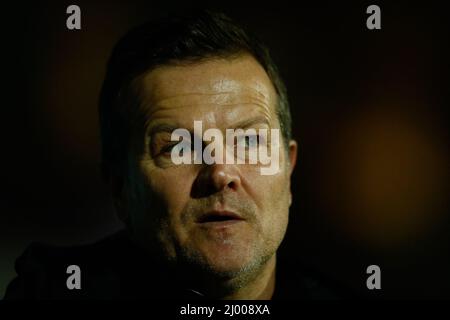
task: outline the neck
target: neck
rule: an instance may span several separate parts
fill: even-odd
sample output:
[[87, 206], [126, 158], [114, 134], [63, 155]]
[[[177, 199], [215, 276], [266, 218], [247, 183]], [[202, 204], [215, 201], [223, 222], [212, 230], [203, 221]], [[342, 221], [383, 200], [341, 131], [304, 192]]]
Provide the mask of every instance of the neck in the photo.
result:
[[269, 300], [272, 298], [275, 288], [275, 280], [276, 258], [275, 254], [262, 268], [260, 272], [254, 277], [247, 284], [233, 292], [223, 297], [223, 299], [230, 300]]
[[[249, 279], [242, 285], [234, 285], [242, 281], [242, 279], [234, 279], [222, 281], [208, 277], [204, 278], [202, 275], [198, 274], [190, 268], [188, 274], [191, 276], [186, 276], [186, 272], [179, 272], [176, 266], [169, 264], [165, 261], [158, 259], [158, 255], [152, 254], [152, 266], [157, 269], [160, 268], [166, 270], [171, 267], [171, 272], [167, 273], [172, 275], [169, 281], [179, 284], [183, 283], [189, 288], [198, 288], [200, 292], [207, 293], [207, 296], [213, 297], [217, 299], [230, 300], [270, 300], [274, 294], [276, 277], [276, 252], [272, 257], [251, 276], [245, 275]], [[195, 283], [203, 283], [203, 285], [197, 286], [192, 286], [193, 278]], [[232, 288], [236, 286], [236, 290]]]

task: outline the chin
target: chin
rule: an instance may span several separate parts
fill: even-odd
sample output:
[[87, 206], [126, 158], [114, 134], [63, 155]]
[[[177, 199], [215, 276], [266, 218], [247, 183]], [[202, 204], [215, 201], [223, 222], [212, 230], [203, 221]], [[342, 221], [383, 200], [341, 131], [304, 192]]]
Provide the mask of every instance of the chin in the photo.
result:
[[225, 261], [221, 260], [219, 261], [210, 261], [207, 265], [207, 269], [209, 269], [213, 274], [220, 275], [224, 277], [234, 277], [240, 274], [249, 268], [252, 264], [248, 262], [238, 261], [233, 261], [229, 260]]
[[228, 238], [224, 239], [211, 238], [207, 239], [203, 238], [199, 241], [192, 242], [183, 248], [180, 246], [179, 257], [200, 272], [205, 272], [215, 277], [226, 278], [232, 278], [241, 275], [252, 273], [256, 271], [268, 261], [273, 254], [273, 250], [269, 250], [263, 244], [247, 235], [245, 239]]
[[209, 252], [203, 254], [204, 259], [202, 259], [206, 269], [213, 275], [223, 278], [234, 278], [238, 276], [256, 271], [267, 260], [257, 255], [256, 252], [251, 252], [247, 249], [243, 250], [228, 250]]

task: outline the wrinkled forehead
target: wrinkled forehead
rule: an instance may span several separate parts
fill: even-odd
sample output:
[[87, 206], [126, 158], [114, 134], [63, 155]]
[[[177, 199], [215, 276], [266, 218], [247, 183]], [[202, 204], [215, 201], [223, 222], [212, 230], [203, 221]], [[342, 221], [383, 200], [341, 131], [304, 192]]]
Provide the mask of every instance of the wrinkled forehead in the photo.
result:
[[253, 57], [246, 55], [231, 59], [214, 59], [183, 65], [169, 65], [156, 68], [141, 77], [139, 88], [142, 111], [149, 120], [171, 116], [200, 117], [209, 114], [213, 117], [220, 118], [220, 114], [239, 117], [244, 113], [252, 112], [264, 114], [269, 118], [274, 118], [276, 114], [275, 108], [277, 100], [276, 93], [271, 81], [262, 67]]

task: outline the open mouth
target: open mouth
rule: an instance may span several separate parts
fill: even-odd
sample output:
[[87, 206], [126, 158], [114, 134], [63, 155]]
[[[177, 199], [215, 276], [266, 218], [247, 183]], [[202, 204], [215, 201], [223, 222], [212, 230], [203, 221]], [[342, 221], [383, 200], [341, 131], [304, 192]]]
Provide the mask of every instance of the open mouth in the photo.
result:
[[245, 220], [243, 218], [236, 214], [232, 212], [228, 212], [224, 211], [222, 212], [218, 212], [214, 211], [216, 212], [211, 212], [201, 215], [197, 221], [197, 223], [215, 223], [239, 221]]

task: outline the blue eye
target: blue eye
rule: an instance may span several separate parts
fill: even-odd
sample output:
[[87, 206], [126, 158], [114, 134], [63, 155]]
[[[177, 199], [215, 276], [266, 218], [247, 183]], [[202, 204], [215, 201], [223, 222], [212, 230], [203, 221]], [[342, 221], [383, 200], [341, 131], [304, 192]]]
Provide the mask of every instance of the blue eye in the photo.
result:
[[[169, 155], [172, 153], [173, 148], [179, 144], [179, 142], [175, 142], [167, 145], [161, 148], [160, 153], [160, 154], [168, 156]], [[194, 147], [191, 143], [191, 148], [188, 152], [191, 154], [194, 154], [195, 152]], [[185, 151], [185, 149], [182, 149], [177, 152], [178, 155], [183, 156]]]
[[171, 153], [172, 149], [178, 144], [176, 143], [172, 143], [174, 144], [165, 145], [167, 146], [162, 147], [161, 152], [162, 154], [167, 153]]
[[257, 147], [259, 143], [259, 136], [257, 135], [246, 135], [238, 137], [237, 141], [238, 145], [242, 145], [242, 143], [245, 147], [246, 148]]

